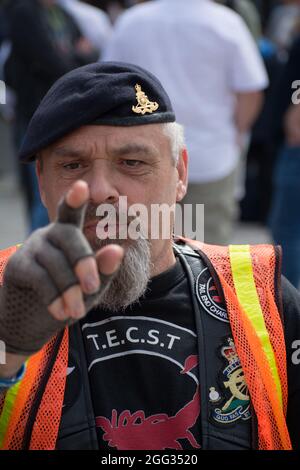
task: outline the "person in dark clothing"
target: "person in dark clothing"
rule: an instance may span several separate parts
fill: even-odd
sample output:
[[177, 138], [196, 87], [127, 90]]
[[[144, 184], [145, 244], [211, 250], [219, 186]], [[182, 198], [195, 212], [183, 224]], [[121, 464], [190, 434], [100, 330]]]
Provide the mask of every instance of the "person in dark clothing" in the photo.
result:
[[276, 95], [277, 101], [274, 112], [274, 133], [281, 145], [281, 149], [278, 155], [273, 177], [274, 183], [274, 193], [270, 217], [270, 226], [275, 242], [281, 244], [283, 248], [283, 272], [292, 284], [298, 287], [300, 280], [300, 219], [298, 215], [300, 203], [299, 190], [300, 160], [300, 141], [291, 140], [290, 135], [290, 122], [289, 117], [292, 110], [299, 106], [299, 89], [299, 83], [296, 82], [300, 77], [300, 36], [295, 42], [291, 50], [289, 59], [283, 71], [278, 87]]
[[[62, 75], [75, 68], [97, 60], [99, 54], [82, 35], [74, 21], [67, 13], [52, 0], [19, 0], [11, 10], [10, 19], [10, 38], [12, 45], [12, 51], [5, 65], [5, 81], [15, 92], [17, 97], [16, 116], [14, 135], [17, 149], [20, 145], [29, 121], [41, 100], [53, 83]], [[33, 167], [22, 168], [22, 178], [26, 191], [28, 204], [31, 214], [31, 228], [34, 229], [46, 223], [48, 219], [39, 199]]]
[[274, 139], [272, 122], [274, 111], [274, 102], [276, 102], [278, 93], [278, 84], [280, 80], [284, 66], [284, 62], [281, 59], [275, 46], [268, 40], [262, 39], [259, 44], [269, 78], [269, 86], [265, 92], [265, 97], [264, 105], [260, 114], [252, 129], [251, 139], [247, 159], [246, 191], [245, 196], [241, 202], [241, 220], [246, 221], [254, 221], [266, 224], [272, 201], [273, 187], [272, 180], [272, 176], [279, 148], [278, 139]]

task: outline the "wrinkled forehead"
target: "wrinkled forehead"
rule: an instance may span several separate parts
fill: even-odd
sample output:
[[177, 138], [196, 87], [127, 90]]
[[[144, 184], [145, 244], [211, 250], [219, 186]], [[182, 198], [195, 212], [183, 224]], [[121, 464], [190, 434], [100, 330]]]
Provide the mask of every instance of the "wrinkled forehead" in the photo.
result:
[[148, 124], [150, 125], [124, 127], [118, 126], [86, 125], [76, 130], [52, 144], [41, 152], [42, 155], [58, 155], [62, 157], [74, 156], [83, 157], [99, 152], [104, 152], [109, 155], [119, 155], [132, 153], [134, 154], [139, 153], [150, 154], [160, 153], [168, 148], [169, 141], [163, 130], [163, 124]]

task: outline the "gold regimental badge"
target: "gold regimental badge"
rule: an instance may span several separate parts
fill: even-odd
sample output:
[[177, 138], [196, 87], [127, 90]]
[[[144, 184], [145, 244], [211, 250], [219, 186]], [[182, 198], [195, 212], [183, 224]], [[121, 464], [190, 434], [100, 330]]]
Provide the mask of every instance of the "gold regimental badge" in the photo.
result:
[[136, 92], [136, 97], [138, 104], [139, 105], [133, 106], [132, 107], [132, 111], [135, 113], [144, 115], [144, 114], [148, 113], [152, 113], [158, 109], [160, 105], [156, 102], [152, 102], [148, 99], [147, 95], [143, 92], [140, 85], [136, 84], [135, 88]]

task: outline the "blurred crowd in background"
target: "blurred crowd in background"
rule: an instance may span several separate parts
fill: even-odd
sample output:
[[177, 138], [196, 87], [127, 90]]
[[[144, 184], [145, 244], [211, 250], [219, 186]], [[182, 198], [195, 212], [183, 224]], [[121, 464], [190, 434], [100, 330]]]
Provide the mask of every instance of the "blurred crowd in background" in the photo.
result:
[[[138, 64], [151, 71], [161, 80], [171, 98], [179, 122], [185, 126], [188, 150], [190, 155], [190, 186], [188, 195], [183, 202], [205, 203], [205, 242], [227, 244], [236, 220], [256, 222], [269, 226], [274, 242], [283, 246], [283, 272], [298, 287], [300, 280], [300, 139], [300, 27], [300, 0], [155, 0], [149, 1], [127, 0], [0, 0], [0, 79], [6, 84], [6, 102], [0, 106], [0, 126], [8, 122], [16, 156], [30, 119], [39, 103], [49, 88], [60, 76], [79, 66], [102, 60], [117, 60]], [[29, 227], [33, 230], [48, 223], [46, 210], [41, 203], [33, 165], [16, 165], [28, 213]]]

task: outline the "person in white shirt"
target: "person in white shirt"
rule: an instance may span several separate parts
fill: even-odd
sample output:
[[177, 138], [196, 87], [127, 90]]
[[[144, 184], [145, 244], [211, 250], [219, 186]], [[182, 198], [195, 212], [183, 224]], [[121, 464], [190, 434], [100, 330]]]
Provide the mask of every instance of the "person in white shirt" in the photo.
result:
[[76, 22], [84, 37], [85, 37], [90, 41], [92, 45], [100, 51], [100, 59], [101, 59], [103, 50], [104, 50], [111, 35], [112, 30], [112, 26], [108, 16], [105, 12], [91, 5], [89, 5], [78, 0], [57, 0], [57, 3], [71, 15]]
[[260, 109], [262, 101], [262, 91], [268, 84], [267, 75], [256, 45], [241, 17], [230, 9], [209, 0], [156, 0], [131, 8], [120, 17], [115, 26], [114, 33], [103, 56], [103, 60], [117, 60], [136, 64], [146, 68], [158, 77], [170, 96], [179, 122], [185, 126], [186, 137], [190, 160], [189, 191], [183, 203], [205, 203], [205, 231], [204, 238], [207, 243], [225, 244], [229, 241], [237, 211], [237, 206], [234, 193], [235, 183], [235, 174], [238, 164], [244, 135], [249, 131]]

